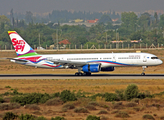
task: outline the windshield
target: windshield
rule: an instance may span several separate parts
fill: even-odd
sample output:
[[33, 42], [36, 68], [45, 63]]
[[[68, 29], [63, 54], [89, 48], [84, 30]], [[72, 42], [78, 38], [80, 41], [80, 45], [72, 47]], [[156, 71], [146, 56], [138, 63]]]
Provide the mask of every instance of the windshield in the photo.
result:
[[151, 59], [158, 59], [158, 57], [151, 57]]

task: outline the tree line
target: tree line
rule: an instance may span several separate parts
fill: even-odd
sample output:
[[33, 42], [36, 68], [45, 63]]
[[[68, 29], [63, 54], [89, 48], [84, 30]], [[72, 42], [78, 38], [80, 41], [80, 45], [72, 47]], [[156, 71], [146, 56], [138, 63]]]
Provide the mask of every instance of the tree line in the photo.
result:
[[[39, 46], [39, 41], [40, 39], [41, 46], [44, 47], [54, 44], [56, 45], [57, 39], [58, 37], [58, 41], [65, 40], [63, 39], [67, 39], [72, 43], [70, 44], [75, 44], [78, 46], [82, 45], [84, 46], [88, 44], [109, 44], [114, 40], [119, 40], [126, 41], [126, 43], [130, 42], [132, 40], [141, 40], [143, 44], [144, 43], [157, 45], [158, 43], [163, 45], [164, 41], [164, 14], [160, 15], [159, 17], [157, 13], [156, 12], [153, 16], [148, 13], [144, 13], [139, 16], [138, 16], [133, 12], [123, 12], [120, 19], [122, 24], [118, 25], [114, 25], [109, 14], [102, 14], [100, 18], [98, 23], [90, 27], [86, 27], [85, 25], [71, 26], [66, 25], [62, 26], [59, 24], [61, 23], [59, 17], [58, 20], [58, 24], [54, 24], [54, 22], [50, 22], [46, 24], [37, 22], [37, 23], [32, 20], [35, 18], [26, 16], [31, 22], [27, 22], [25, 19], [17, 20], [19, 19], [14, 19], [10, 20], [7, 16], [3, 15], [0, 16], [0, 49], [4, 49], [6, 44], [6, 48], [10, 48], [11, 44], [11, 42], [8, 36], [7, 31], [15, 30], [16, 31], [33, 47], [34, 45]], [[31, 13], [29, 13], [29, 16], [31, 16]], [[51, 16], [54, 13], [52, 12]]]

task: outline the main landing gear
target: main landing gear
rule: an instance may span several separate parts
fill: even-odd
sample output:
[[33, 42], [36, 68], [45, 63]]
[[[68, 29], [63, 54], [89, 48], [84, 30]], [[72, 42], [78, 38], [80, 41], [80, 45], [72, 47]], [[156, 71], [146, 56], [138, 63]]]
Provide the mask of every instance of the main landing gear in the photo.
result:
[[78, 72], [75, 73], [75, 76], [84, 76], [82, 75], [86, 76], [84, 75], [89, 76], [92, 74], [90, 72], [86, 72], [82, 73], [81, 70], [82, 72], [82, 68], [80, 66], [78, 69]]
[[144, 71], [140, 74], [143, 76], [146, 74], [144, 73], [146, 68], [148, 67], [146, 66], [142, 66], [143, 70]]

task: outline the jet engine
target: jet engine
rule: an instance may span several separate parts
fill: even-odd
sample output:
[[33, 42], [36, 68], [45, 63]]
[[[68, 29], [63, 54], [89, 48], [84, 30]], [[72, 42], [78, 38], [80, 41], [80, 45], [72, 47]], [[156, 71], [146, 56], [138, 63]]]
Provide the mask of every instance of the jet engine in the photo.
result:
[[97, 72], [101, 71], [101, 69], [100, 64], [90, 64], [83, 66], [82, 69], [83, 72]]

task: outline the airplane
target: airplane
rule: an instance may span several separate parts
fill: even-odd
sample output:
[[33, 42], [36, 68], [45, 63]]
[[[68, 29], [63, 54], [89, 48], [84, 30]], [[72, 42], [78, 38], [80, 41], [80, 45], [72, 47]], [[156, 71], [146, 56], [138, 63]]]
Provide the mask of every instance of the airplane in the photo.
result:
[[124, 67], [128, 66], [129, 67], [138, 66], [142, 66], [143, 70], [142, 74], [140, 75], [145, 75], [144, 70], [149, 66], [155, 66], [159, 65], [163, 63], [162, 60], [158, 59], [158, 57], [152, 54], [146, 53], [101, 53], [73, 54], [47, 54], [43, 55], [36, 53], [24, 39], [15, 31], [8, 31], [11, 40], [17, 55], [17, 57], [15, 58], [11, 58], [10, 61], [15, 63], [36, 67], [56, 69], [62, 68], [60, 69], [78, 69], [78, 72], [75, 73], [76, 76], [80, 76], [85, 75], [90, 76], [92, 72], [93, 73], [104, 71], [108, 72], [116, 70], [115, 69], [115, 67]]

